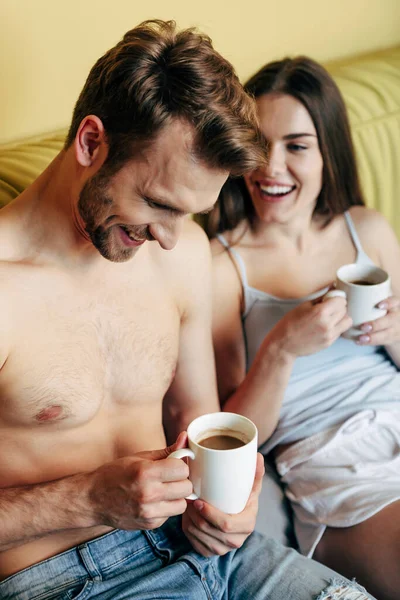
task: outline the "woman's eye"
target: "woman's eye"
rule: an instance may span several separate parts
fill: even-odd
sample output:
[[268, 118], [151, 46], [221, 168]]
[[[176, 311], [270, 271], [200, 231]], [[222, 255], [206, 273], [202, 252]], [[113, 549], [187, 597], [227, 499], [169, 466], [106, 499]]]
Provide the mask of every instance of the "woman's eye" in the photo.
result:
[[308, 149], [306, 148], [308, 147], [300, 144], [295, 144], [293, 143], [288, 145], [288, 149], [295, 152], [304, 150]]

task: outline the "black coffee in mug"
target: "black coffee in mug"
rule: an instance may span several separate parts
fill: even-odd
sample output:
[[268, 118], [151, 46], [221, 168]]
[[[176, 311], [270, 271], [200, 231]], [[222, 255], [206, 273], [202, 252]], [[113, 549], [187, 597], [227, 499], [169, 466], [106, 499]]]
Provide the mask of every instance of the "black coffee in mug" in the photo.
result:
[[355, 285], [359, 285], [366, 286], [375, 285], [375, 282], [367, 280], [355, 280], [354, 281], [350, 281], [348, 282]]
[[197, 442], [200, 446], [211, 449], [218, 450], [228, 450], [238, 448], [244, 446], [245, 442], [233, 436], [222, 433], [218, 434], [213, 433], [212, 435], [207, 436], [207, 434], [199, 441]]

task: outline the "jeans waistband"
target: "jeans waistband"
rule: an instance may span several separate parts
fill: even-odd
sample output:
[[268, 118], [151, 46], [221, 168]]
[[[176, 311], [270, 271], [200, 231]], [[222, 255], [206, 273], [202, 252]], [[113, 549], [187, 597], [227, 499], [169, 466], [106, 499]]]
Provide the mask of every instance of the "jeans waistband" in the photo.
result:
[[[116, 564], [148, 547], [148, 541], [142, 531], [129, 531], [114, 530], [98, 538], [81, 544], [66, 551], [24, 569], [0, 582], [0, 597], [3, 598], [3, 591], [19, 579], [29, 577], [31, 571], [32, 577], [31, 581], [34, 588], [37, 581], [39, 588], [46, 580], [50, 586], [52, 577], [57, 580], [57, 586], [63, 586], [67, 587], [80, 578], [85, 579], [88, 575], [94, 580], [101, 580], [106, 572]], [[32, 596], [35, 594], [35, 590], [31, 588]]]
[[43, 600], [57, 597], [73, 586], [84, 585], [89, 579], [91, 584], [105, 582], [119, 576], [128, 571], [134, 576], [142, 576], [156, 557], [161, 559], [161, 564], [170, 564], [177, 560], [185, 560], [201, 578], [207, 580], [208, 589], [215, 590], [219, 588], [221, 578], [216, 571], [217, 557], [207, 558], [195, 553], [182, 531], [179, 516], [167, 520], [160, 528], [150, 531], [132, 531], [114, 530], [98, 538], [81, 544], [24, 569], [0, 582], [0, 599]]

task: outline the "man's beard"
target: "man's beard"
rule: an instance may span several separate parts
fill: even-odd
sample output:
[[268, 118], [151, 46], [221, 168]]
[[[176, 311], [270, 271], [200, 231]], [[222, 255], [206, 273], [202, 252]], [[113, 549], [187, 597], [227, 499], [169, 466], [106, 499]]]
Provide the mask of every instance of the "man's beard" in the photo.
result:
[[[110, 215], [114, 204], [112, 197], [108, 194], [107, 190], [110, 177], [103, 175], [101, 171], [95, 175], [85, 183], [81, 191], [78, 202], [78, 211], [85, 225], [85, 229], [95, 247], [103, 257], [113, 262], [126, 262], [136, 253], [137, 249], [124, 246], [119, 237], [118, 225], [112, 226], [107, 228], [97, 224], [106, 222]], [[128, 227], [136, 235], [137, 239], [143, 239], [146, 235], [146, 227]]]

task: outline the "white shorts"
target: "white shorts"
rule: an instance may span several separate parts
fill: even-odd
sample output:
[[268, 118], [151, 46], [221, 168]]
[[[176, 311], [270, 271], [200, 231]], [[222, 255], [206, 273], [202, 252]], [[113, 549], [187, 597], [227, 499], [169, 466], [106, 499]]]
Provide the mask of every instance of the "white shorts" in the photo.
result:
[[347, 527], [358, 524], [376, 514], [386, 506], [400, 499], [400, 409], [395, 411], [391, 410], [367, 410], [359, 413], [337, 426], [295, 443], [277, 457], [276, 465], [294, 512], [294, 527], [300, 550], [305, 555], [311, 557], [327, 526], [332, 527]]

